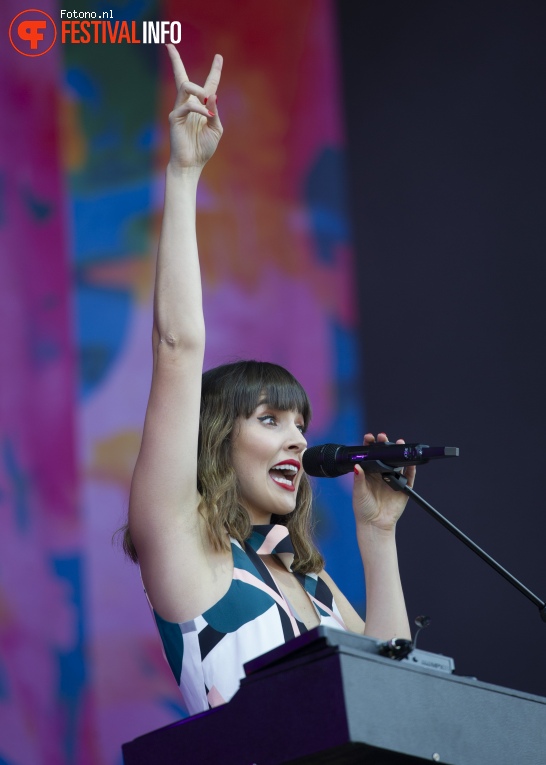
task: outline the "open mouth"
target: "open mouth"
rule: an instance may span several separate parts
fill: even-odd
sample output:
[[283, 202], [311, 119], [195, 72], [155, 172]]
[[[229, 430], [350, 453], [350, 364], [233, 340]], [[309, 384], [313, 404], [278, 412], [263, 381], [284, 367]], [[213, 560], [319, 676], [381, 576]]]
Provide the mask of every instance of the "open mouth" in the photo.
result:
[[289, 491], [295, 491], [295, 480], [299, 470], [299, 465], [295, 462], [284, 462], [276, 465], [270, 469], [269, 473], [273, 481], [282, 488]]

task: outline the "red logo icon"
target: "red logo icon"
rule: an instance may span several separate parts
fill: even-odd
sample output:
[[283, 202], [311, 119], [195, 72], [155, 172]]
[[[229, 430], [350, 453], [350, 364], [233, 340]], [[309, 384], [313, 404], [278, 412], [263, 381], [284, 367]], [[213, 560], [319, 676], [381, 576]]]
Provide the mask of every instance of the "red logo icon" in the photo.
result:
[[29, 9], [19, 13], [11, 22], [9, 30], [9, 38], [12, 45], [22, 55], [33, 57], [40, 56], [48, 52], [55, 42], [57, 35], [56, 26], [51, 16], [43, 11], [35, 9]]

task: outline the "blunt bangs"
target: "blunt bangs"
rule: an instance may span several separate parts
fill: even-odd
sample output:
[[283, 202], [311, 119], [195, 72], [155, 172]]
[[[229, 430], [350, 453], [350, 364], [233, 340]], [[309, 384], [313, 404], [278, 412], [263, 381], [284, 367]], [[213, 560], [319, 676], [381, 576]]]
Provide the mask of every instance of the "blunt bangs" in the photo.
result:
[[226, 409], [230, 410], [233, 420], [240, 416], [249, 418], [260, 404], [266, 403], [275, 409], [282, 411], [294, 410], [300, 413], [304, 420], [304, 428], [307, 428], [311, 418], [311, 407], [306, 392], [293, 375], [281, 366], [271, 363], [250, 360], [237, 362], [214, 368], [204, 373], [203, 378], [202, 403], [210, 396], [219, 398]]

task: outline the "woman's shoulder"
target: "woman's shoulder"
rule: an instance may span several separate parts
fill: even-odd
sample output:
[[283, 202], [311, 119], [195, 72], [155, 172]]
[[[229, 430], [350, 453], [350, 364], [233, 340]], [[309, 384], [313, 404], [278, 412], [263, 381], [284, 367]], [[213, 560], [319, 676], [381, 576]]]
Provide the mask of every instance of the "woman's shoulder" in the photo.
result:
[[181, 520], [179, 523], [172, 524], [162, 544], [147, 548], [139, 558], [141, 573], [144, 585], [154, 609], [164, 620], [176, 623], [183, 623], [201, 614], [219, 600], [229, 588], [232, 579], [233, 567], [233, 558], [231, 548], [227, 544], [227, 549], [217, 550], [210, 544], [203, 526], [190, 538]]

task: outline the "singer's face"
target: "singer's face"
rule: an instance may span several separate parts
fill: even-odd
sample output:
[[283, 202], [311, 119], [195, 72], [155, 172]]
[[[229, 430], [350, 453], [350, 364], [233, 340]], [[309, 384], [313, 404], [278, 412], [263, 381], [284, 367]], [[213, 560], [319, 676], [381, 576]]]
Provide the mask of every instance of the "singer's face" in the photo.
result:
[[253, 524], [268, 524], [272, 514], [285, 515], [295, 510], [297, 493], [302, 474], [301, 456], [308, 444], [303, 435], [304, 419], [298, 411], [282, 411], [271, 408], [267, 403], [261, 403], [249, 418], [239, 418], [235, 424], [232, 442], [232, 461], [238, 480], [240, 502], [248, 512]]

